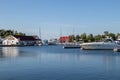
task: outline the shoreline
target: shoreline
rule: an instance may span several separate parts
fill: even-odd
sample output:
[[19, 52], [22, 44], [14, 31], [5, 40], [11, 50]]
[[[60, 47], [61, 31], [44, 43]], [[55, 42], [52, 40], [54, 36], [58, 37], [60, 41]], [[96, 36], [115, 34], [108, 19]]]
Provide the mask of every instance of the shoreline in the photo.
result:
[[20, 47], [31, 46], [38, 46], [36, 45], [0, 45], [0, 47]]

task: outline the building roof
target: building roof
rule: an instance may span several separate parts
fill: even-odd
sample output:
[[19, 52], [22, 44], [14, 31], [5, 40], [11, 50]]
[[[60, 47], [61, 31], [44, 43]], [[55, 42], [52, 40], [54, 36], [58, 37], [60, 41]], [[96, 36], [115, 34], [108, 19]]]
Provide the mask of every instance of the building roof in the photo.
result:
[[13, 37], [15, 37], [21, 41], [33, 41], [40, 40], [38, 36], [22, 36], [16, 35]]
[[68, 36], [62, 36], [58, 39], [70, 39], [70, 37]]
[[68, 36], [61, 36], [59, 39], [60, 42], [69, 42], [70, 41], [70, 37]]

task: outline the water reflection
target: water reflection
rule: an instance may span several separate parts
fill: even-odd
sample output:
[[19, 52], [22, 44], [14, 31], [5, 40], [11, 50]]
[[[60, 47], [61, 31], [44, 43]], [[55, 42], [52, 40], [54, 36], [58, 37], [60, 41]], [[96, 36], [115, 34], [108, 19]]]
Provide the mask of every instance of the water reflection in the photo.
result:
[[0, 56], [3, 57], [15, 57], [19, 56], [19, 51], [18, 47], [2, 47], [0, 51], [1, 51], [1, 52]]
[[[103, 63], [105, 68], [106, 73], [112, 73], [114, 69], [115, 72], [117, 67], [120, 67], [120, 65], [117, 65], [117, 62], [119, 62], [120, 59], [117, 59], [117, 57], [119, 57], [119, 55], [117, 55], [115, 53], [110, 55], [110, 53], [107, 54], [106, 55], [104, 55], [104, 57], [103, 57]], [[117, 66], [116, 65], [117, 65]]]
[[9, 58], [22, 57], [31, 57], [36, 56], [36, 55], [35, 51], [34, 54], [31, 50], [31, 52], [28, 50], [21, 50], [21, 48], [19, 47], [1, 47], [0, 50], [0, 57], [3, 58]]

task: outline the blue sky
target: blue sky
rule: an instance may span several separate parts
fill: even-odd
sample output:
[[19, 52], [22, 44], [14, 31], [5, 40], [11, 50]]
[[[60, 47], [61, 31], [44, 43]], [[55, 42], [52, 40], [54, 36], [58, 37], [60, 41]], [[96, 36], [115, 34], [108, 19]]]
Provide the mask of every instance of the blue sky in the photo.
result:
[[60, 29], [62, 29], [62, 35], [68, 35], [73, 34], [73, 30], [74, 30], [74, 34], [80, 34], [84, 32], [88, 34], [90, 33], [95, 34], [101, 34], [105, 31], [113, 32], [116, 33], [120, 32], [120, 0], [0, 0], [0, 28], [3, 29], [12, 29], [24, 32], [28, 34], [29, 35], [39, 34], [39, 27], [41, 27], [41, 35], [43, 39], [59, 37], [60, 35]]

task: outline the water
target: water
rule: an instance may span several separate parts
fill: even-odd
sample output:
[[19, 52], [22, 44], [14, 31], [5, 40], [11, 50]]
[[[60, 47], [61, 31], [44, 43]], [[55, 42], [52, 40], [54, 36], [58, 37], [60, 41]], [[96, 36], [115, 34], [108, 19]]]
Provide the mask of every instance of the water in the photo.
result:
[[35, 47], [6, 47], [0, 48], [0, 80], [119, 80], [120, 78], [120, 53], [118, 52], [114, 52], [111, 50], [91, 50], [93, 51], [88, 50], [72, 49], [63, 49], [62, 46], [44, 46], [40, 47], [39, 46]]

